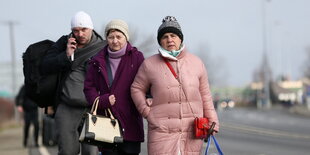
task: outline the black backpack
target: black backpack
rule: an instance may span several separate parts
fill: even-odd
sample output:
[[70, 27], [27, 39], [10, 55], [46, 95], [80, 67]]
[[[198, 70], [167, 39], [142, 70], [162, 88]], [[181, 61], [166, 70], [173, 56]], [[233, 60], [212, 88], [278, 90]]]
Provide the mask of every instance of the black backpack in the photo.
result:
[[24, 81], [26, 93], [27, 96], [37, 104], [41, 108], [54, 105], [57, 87], [58, 81], [58, 76], [57, 74], [47, 75], [41, 75], [40, 72], [40, 64], [42, 59], [46, 54], [48, 50], [55, 42], [54, 42], [50, 40], [44, 40], [30, 45], [27, 49], [23, 54], [22, 59], [23, 57], [23, 65]]

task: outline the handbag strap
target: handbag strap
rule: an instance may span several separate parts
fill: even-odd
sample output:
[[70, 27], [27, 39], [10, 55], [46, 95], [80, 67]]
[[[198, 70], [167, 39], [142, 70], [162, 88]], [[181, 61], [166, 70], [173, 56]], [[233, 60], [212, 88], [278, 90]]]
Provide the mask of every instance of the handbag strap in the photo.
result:
[[110, 109], [110, 108], [105, 109], [107, 110], [109, 114], [111, 119], [115, 119], [115, 118], [112, 113]]
[[164, 61], [168, 67], [171, 72], [177, 80], [179, 83], [181, 87], [182, 91], [184, 94], [186, 99], [189, 104], [192, 114], [193, 112], [194, 117], [196, 117], [194, 112], [193, 111], [192, 107], [189, 101], [188, 102], [188, 98], [183, 88], [183, 87], [182, 83], [181, 83], [178, 75], [175, 71], [171, 64], [170, 64], [166, 58], [162, 57]]
[[216, 136], [211, 135], [211, 137], [210, 139], [209, 137], [207, 144], [205, 155], [209, 154], [208, 153], [211, 141], [211, 139], [212, 137], [212, 141], [213, 140], [219, 154], [220, 155], [224, 155], [215, 137]]
[[97, 110], [99, 102], [99, 98], [101, 97], [97, 96], [99, 97], [96, 97], [93, 103], [90, 113], [91, 113], [95, 115], [96, 115]]
[[[97, 112], [99, 101], [100, 96], [96, 97], [93, 104], [91, 109], [91, 113], [94, 115], [97, 115]], [[110, 109], [111, 108], [107, 108], [106, 110], [105, 108], [105, 112], [107, 115], [106, 111], [107, 112], [109, 113], [109, 117], [112, 119], [116, 119], [115, 118], [112, 113]]]
[[170, 70], [172, 74], [173, 74], [176, 79], [178, 79], [178, 75], [177, 74], [170, 63], [168, 61], [166, 58], [163, 58], [166, 64]]

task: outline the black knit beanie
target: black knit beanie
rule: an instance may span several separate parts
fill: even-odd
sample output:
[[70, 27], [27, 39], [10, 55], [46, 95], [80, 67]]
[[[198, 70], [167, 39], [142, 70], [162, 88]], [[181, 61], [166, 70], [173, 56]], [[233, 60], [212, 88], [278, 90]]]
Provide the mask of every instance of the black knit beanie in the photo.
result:
[[165, 33], [173, 33], [177, 35], [178, 35], [178, 36], [181, 40], [182, 43], [183, 41], [183, 34], [180, 26], [175, 17], [171, 16], [166, 16], [162, 21], [162, 23], [159, 28], [158, 31], [157, 39], [159, 44], [160, 44], [160, 40]]

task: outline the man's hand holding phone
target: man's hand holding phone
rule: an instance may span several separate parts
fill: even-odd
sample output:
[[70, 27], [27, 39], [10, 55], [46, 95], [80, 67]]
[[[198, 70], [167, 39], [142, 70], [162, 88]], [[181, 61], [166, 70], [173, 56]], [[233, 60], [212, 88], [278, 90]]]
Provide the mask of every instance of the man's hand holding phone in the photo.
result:
[[76, 37], [75, 39], [72, 35], [71, 33], [68, 38], [66, 53], [68, 57], [71, 57], [71, 61], [75, 60], [74, 59], [74, 53], [77, 47]]

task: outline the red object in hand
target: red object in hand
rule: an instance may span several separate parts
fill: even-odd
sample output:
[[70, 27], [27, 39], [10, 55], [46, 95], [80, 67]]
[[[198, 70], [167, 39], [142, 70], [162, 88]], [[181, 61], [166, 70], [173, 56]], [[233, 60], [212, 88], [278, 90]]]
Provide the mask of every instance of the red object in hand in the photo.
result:
[[207, 137], [208, 136], [208, 132], [209, 128], [208, 119], [206, 118], [200, 118], [196, 117], [194, 121], [194, 125], [195, 135], [196, 138], [200, 138], [202, 139]]

